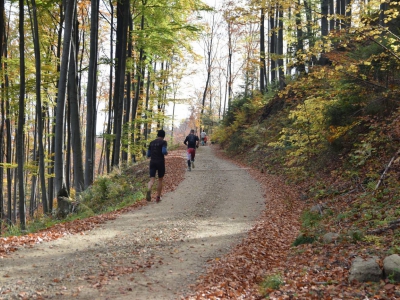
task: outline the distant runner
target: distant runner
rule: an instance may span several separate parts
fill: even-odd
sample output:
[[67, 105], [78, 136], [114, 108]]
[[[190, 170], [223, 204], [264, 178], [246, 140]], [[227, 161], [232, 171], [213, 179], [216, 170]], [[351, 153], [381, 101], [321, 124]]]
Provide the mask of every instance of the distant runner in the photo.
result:
[[207, 135], [205, 131], [204, 132], [204, 128], [200, 135], [201, 139], [201, 143], [203, 147], [207, 141]]
[[194, 134], [194, 130], [193, 129], [189, 132], [191, 133], [185, 138], [184, 143], [188, 147], [187, 151], [187, 155], [188, 171], [191, 171], [191, 168], [195, 168], [194, 161], [196, 148], [198, 148], [199, 144], [199, 138], [198, 136]]

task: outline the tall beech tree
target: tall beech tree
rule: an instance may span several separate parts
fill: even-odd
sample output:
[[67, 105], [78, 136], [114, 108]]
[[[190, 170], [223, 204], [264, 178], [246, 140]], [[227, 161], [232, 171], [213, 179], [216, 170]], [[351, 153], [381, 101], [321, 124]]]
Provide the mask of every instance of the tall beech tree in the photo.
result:
[[[90, 36], [90, 53], [88, 74], [87, 95], [86, 133], [86, 140], [85, 155], [86, 159], [85, 168], [85, 189], [92, 184], [94, 179], [96, 145], [96, 130], [97, 114], [96, 107], [97, 83], [98, 39], [99, 17], [99, 0], [91, 0], [91, 13]], [[81, 187], [78, 191], [82, 191]], [[77, 141], [78, 137], [76, 137]]]
[[39, 170], [39, 174], [41, 191], [41, 198], [43, 206], [44, 213], [47, 214], [49, 213], [49, 209], [47, 197], [45, 174], [45, 162], [44, 143], [43, 145], [44, 137], [44, 130], [42, 109], [41, 88], [42, 79], [41, 70], [41, 57], [40, 48], [39, 27], [37, 13], [37, 8], [35, 0], [31, 0], [32, 14], [33, 25], [32, 32], [34, 46], [35, 60], [35, 69], [36, 75], [35, 79], [36, 93], [36, 118], [38, 141]]
[[16, 150], [17, 154], [18, 172], [18, 184], [19, 206], [19, 216], [21, 229], [25, 231], [26, 225], [26, 204], [24, 182], [24, 136], [25, 114], [25, 45], [24, 15], [24, 0], [19, 0], [19, 45], [20, 57], [19, 61], [20, 67], [20, 80], [18, 114], [18, 127], [16, 140], [17, 142], [17, 146]]
[[267, 78], [266, 73], [266, 63], [265, 58], [266, 54], [265, 47], [265, 8], [261, 6], [260, 13], [260, 77], [259, 75], [260, 85], [259, 83], [261, 93], [265, 93], [267, 88], [266, 87], [267, 81], [266, 83]]
[[74, 176], [73, 185], [77, 193], [84, 191], [84, 173], [82, 157], [81, 124], [79, 116], [80, 106], [78, 99], [77, 80], [77, 71], [76, 50], [76, 39], [73, 39], [74, 41], [71, 46], [70, 57], [69, 69], [68, 74], [68, 105], [70, 114], [71, 142], [72, 151], [73, 157], [73, 174]]
[[57, 103], [56, 110], [56, 116], [55, 136], [57, 137], [55, 140], [55, 159], [54, 163], [55, 169], [55, 188], [58, 193], [65, 188], [64, 159], [64, 154], [65, 142], [64, 137], [65, 115], [65, 103], [68, 73], [70, 58], [71, 45], [72, 33], [74, 24], [73, 19], [74, 21], [75, 0], [65, 0], [65, 25], [63, 45], [60, 70], [60, 77], [58, 83]]
[[[5, 106], [4, 87], [3, 64], [4, 58], [3, 60], [3, 55], [5, 40], [5, 11], [4, 0], [0, 0], [0, 75], [0, 80], [1, 90], [0, 97], [1, 105], [0, 103], [1, 111], [0, 138], [0, 163], [4, 163], [4, 148], [3, 143], [5, 136]], [[4, 216], [4, 179], [3, 181], [4, 173], [4, 168], [0, 168], [0, 176], [1, 180], [0, 185], [0, 220], [3, 220]], [[0, 221], [0, 233], [2, 232], [1, 223]]]
[[124, 0], [117, 3], [117, 27], [116, 58], [115, 85], [113, 98], [114, 112], [114, 136], [112, 166], [118, 167], [120, 162], [123, 116], [123, 107], [125, 92], [125, 77], [126, 63], [127, 41], [127, 33], [128, 31], [130, 6], [129, 0]]

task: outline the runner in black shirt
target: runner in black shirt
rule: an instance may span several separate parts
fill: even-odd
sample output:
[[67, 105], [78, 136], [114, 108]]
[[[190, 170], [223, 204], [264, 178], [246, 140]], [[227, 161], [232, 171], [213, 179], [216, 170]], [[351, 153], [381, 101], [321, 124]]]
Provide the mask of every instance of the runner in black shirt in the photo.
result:
[[199, 144], [199, 137], [194, 134], [194, 130], [193, 129], [189, 132], [191, 133], [185, 138], [184, 143], [188, 147], [187, 151], [187, 155], [188, 171], [191, 171], [191, 168], [195, 168], [194, 163], [195, 153], [195, 149], [198, 148]]
[[167, 142], [164, 140], [165, 136], [165, 130], [159, 130], [157, 135], [157, 139], [153, 140], [149, 145], [147, 152], [147, 157], [150, 158], [150, 180], [148, 184], [148, 189], [146, 195], [146, 200], [151, 202], [151, 190], [153, 185], [155, 181], [156, 172], [158, 172], [158, 178], [157, 193], [156, 202], [161, 202], [161, 195], [163, 183], [162, 183], [165, 172], [165, 160], [164, 156], [168, 154], [167, 149]]

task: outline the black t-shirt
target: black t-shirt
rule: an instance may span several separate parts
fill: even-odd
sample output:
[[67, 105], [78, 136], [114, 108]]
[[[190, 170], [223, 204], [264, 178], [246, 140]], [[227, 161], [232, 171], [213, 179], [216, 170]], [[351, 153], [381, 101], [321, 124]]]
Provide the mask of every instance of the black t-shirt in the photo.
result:
[[188, 148], [196, 148], [196, 141], [200, 141], [199, 140], [198, 136], [197, 136], [193, 134], [189, 134], [185, 139], [184, 144], [188, 146]]
[[150, 149], [151, 161], [164, 161], [164, 155], [162, 151], [163, 146], [164, 147], [167, 148], [167, 141], [160, 139], [154, 139], [149, 145], [148, 149], [149, 151]]

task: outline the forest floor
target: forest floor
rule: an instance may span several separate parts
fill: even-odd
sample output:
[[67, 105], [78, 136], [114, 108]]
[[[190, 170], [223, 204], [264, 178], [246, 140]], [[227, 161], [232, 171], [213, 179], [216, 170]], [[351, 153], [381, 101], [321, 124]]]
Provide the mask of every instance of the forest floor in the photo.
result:
[[[296, 199], [295, 194], [276, 179], [264, 180], [264, 184], [251, 176], [253, 170], [221, 158], [218, 150], [212, 146], [202, 146], [197, 150], [195, 168], [190, 172], [186, 170], [185, 150], [181, 149], [170, 153], [167, 160], [167, 174], [165, 178], [165, 192], [160, 203], [142, 201], [138, 204], [122, 211], [64, 224], [27, 236], [1, 239], [0, 280], [0, 299], [213, 299], [220, 298], [241, 299], [259, 299], [258, 285], [266, 268], [278, 261], [282, 260], [298, 232], [299, 224], [297, 220], [302, 207], [291, 202], [290, 198]], [[147, 172], [147, 163], [135, 172]], [[259, 233], [263, 235], [263, 239], [258, 238]]]

